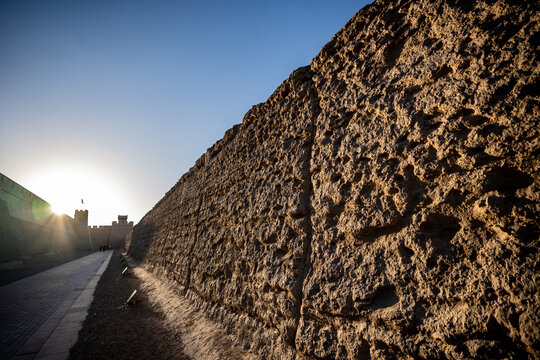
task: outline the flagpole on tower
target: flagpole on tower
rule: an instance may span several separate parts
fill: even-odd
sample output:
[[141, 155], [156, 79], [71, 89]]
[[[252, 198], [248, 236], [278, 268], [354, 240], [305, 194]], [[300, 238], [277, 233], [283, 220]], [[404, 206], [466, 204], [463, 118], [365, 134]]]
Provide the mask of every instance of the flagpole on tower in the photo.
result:
[[[91, 237], [90, 231], [89, 230], [89, 226], [87, 226], [88, 240], [89, 238], [90, 246], [92, 251], [94, 250], [93, 247], [93, 243]], [[81, 205], [84, 205], [84, 201], [82, 197], [81, 200]]]

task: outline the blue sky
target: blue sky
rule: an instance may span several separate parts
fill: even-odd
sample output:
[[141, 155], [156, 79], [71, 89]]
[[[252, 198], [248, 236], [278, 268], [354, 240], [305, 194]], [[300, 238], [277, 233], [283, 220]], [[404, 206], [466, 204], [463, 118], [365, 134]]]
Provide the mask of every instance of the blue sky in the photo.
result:
[[0, 171], [51, 203], [59, 211], [73, 215], [73, 209], [81, 207], [80, 199], [84, 197], [91, 224], [109, 224], [119, 214], [126, 214], [136, 222], [159, 200], [211, 145], [221, 138], [226, 130], [240, 122], [252, 105], [264, 101], [294, 69], [308, 64], [321, 48], [368, 1], [166, 1], [0, 0]]

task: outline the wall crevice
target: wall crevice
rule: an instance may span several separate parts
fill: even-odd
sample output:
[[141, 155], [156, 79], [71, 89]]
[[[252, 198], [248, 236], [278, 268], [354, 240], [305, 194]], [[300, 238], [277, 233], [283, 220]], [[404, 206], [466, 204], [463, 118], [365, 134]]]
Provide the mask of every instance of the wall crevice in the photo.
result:
[[308, 148], [307, 155], [303, 165], [302, 173], [306, 175], [305, 188], [304, 207], [306, 212], [305, 216], [306, 220], [306, 239], [303, 245], [302, 264], [302, 268], [298, 285], [299, 289], [297, 295], [298, 302], [295, 315], [296, 327], [294, 334], [293, 346], [296, 350], [296, 339], [298, 335], [298, 323], [302, 316], [301, 311], [303, 299], [303, 290], [306, 279], [311, 268], [311, 259], [313, 235], [313, 228], [312, 221], [313, 207], [312, 203], [313, 199], [313, 184], [311, 168], [313, 153], [313, 149], [317, 128], [317, 120], [321, 112], [319, 94], [316, 84], [313, 80], [313, 72], [311, 72], [311, 88], [316, 92], [312, 96], [313, 110], [313, 114], [310, 125], [309, 138], [306, 143]]
[[196, 226], [194, 239], [189, 250], [187, 257], [188, 261], [186, 272], [186, 278], [184, 286], [186, 291], [189, 289], [191, 281], [191, 268], [193, 260], [193, 252], [198, 240], [199, 231], [200, 225], [199, 223], [201, 206], [204, 200], [204, 195], [199, 196], [199, 203], [197, 207], [195, 219], [196, 219]]

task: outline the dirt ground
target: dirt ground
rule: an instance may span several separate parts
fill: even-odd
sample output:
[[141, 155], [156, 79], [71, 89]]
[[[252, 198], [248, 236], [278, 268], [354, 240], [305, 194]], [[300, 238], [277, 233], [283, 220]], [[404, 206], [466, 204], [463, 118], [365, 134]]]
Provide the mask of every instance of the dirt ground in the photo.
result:
[[180, 337], [168, 331], [161, 325], [164, 316], [151, 307], [146, 295], [139, 290], [137, 294], [137, 302], [133, 305], [127, 306], [123, 305], [134, 289], [139, 289], [139, 280], [132, 275], [122, 276], [121, 274], [124, 267], [120, 259], [120, 251], [115, 251], [109, 265], [99, 282], [94, 294], [94, 300], [89, 309], [87, 317], [79, 334], [78, 342], [70, 349], [70, 359], [190, 359], [183, 354]]

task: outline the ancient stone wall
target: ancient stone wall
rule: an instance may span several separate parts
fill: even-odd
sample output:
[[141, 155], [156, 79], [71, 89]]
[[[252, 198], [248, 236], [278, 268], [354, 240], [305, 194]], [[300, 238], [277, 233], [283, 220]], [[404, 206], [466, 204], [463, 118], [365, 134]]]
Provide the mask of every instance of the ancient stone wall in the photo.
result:
[[129, 251], [156, 274], [175, 281], [195, 303], [243, 342], [244, 347], [264, 358], [501, 358], [539, 357], [538, 245], [539, 203], [538, 50], [539, 15], [537, 3], [505, 1], [491, 2], [407, 2], [378, 1], [358, 12], [307, 67], [296, 70], [265, 103], [252, 107], [241, 124], [228, 131], [133, 229]]
[[0, 173], [0, 262], [7, 262], [22, 259], [30, 255], [49, 252], [64, 252], [80, 250], [90, 250], [90, 244], [86, 227], [67, 215], [56, 215], [51, 211], [49, 203], [39, 197], [6, 176]]
[[[118, 215], [118, 221], [113, 221], [111, 225], [91, 226], [87, 227], [91, 237], [94, 249], [98, 249], [102, 246], [111, 247], [115, 249], [122, 249], [125, 247], [128, 234], [133, 230], [133, 221], [127, 222], [127, 216]], [[131, 236], [128, 241], [131, 242]]]
[[103, 226], [89, 226], [88, 229], [92, 243], [94, 249], [98, 249], [103, 246], [108, 246], [109, 241], [112, 227], [109, 225], [105, 225]]
[[2, 201], [2, 212], [20, 220], [33, 223], [39, 225], [45, 225], [52, 212], [50, 208], [50, 204], [30, 191], [6, 176], [0, 173], [0, 201]]

